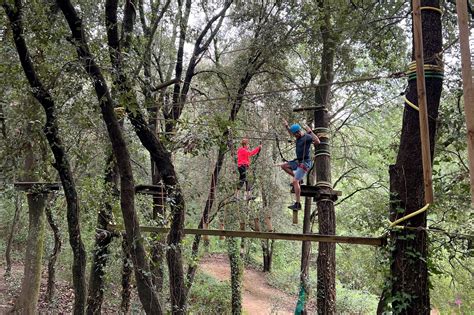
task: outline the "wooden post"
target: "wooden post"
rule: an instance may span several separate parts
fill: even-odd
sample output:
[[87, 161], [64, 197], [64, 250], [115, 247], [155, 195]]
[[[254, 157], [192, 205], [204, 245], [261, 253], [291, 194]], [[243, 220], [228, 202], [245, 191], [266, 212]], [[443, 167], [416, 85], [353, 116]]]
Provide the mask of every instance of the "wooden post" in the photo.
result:
[[273, 228], [271, 220], [271, 216], [266, 216], [264, 220], [265, 222], [266, 230], [269, 232], [273, 232]]
[[[221, 222], [219, 226], [219, 230], [224, 230], [224, 222]], [[219, 237], [220, 240], [225, 240], [225, 236], [222, 235], [220, 236]]]
[[255, 231], [258, 231], [256, 232], [260, 231], [260, 225], [259, 218], [257, 217], [255, 218], [254, 219]]
[[462, 72], [463, 92], [465, 117], [467, 129], [467, 134], [468, 154], [469, 160], [470, 180], [471, 206], [474, 207], [474, 94], [472, 82], [472, 66], [469, 42], [469, 30], [467, 8], [467, 0], [456, 0], [456, 5], [460, 37], [461, 57]]
[[[208, 228], [208, 223], [204, 222], [203, 223], [203, 229], [207, 230]], [[203, 235], [203, 240], [205, 241], [209, 241], [209, 236], [207, 235]]]
[[293, 224], [298, 224], [298, 212], [297, 210], [293, 210]]
[[434, 197], [432, 183], [431, 155], [430, 146], [428, 120], [426, 95], [426, 91], [424, 73], [423, 42], [420, 0], [413, 0], [413, 26], [416, 68], [416, 75], [418, 98], [419, 115], [422, 158], [424, 185], [425, 202], [432, 204]]

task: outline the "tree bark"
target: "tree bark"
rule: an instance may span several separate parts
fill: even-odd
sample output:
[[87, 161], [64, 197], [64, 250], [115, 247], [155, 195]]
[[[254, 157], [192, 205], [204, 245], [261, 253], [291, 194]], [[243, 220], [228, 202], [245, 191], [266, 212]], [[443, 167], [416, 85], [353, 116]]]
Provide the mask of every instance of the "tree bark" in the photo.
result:
[[79, 218], [79, 206], [75, 184], [71, 168], [59, 134], [56, 109], [54, 102], [50, 94], [46, 89], [37, 75], [27, 46], [25, 40], [22, 18], [22, 11], [21, 0], [15, 0], [15, 9], [6, 3], [2, 3], [9, 19], [13, 33], [13, 37], [20, 61], [31, 88], [34, 96], [43, 107], [46, 115], [46, 123], [43, 130], [55, 159], [53, 166], [57, 169], [60, 177], [67, 203], [67, 216], [69, 236], [69, 240], [73, 253], [73, 282], [75, 294], [74, 311], [75, 314], [83, 314], [85, 307], [86, 285], [85, 278], [86, 253], [81, 238]]
[[[322, 40], [323, 49], [321, 57], [321, 68], [319, 85], [316, 89], [315, 96], [315, 106], [319, 107], [314, 113], [315, 130], [325, 135], [320, 137], [321, 144], [317, 146], [316, 154], [320, 148], [329, 151], [329, 117], [328, 113], [330, 91], [333, 80], [333, 69], [337, 39], [332, 29], [330, 13], [331, 9], [329, 4], [322, 1], [317, 1], [322, 12], [324, 21], [321, 26]], [[318, 314], [335, 314], [336, 297], [335, 282], [335, 270], [336, 266], [335, 253], [335, 243], [330, 243], [320, 242], [317, 260], [317, 302]], [[317, 201], [319, 233], [325, 235], [335, 235], [336, 228], [334, 202], [326, 199]], [[320, 182], [324, 182], [331, 183], [331, 163], [330, 156], [326, 155], [316, 155], [315, 168], [317, 176], [316, 186]]]
[[10, 226], [10, 230], [8, 235], [6, 249], [5, 254], [6, 266], [5, 271], [5, 275], [10, 275], [11, 271], [11, 250], [13, 242], [14, 235], [16, 231], [16, 227], [18, 223], [21, 210], [21, 203], [18, 194], [15, 194], [15, 211], [14, 216], [12, 222]]
[[274, 240], [270, 240], [266, 239], [268, 240], [262, 240], [261, 245], [262, 243], [263, 263], [263, 272], [271, 272], [272, 266], [273, 249], [274, 245]]
[[110, 154], [107, 160], [104, 183], [104, 203], [101, 209], [98, 213], [95, 240], [95, 246], [93, 260], [91, 267], [89, 282], [89, 288], [87, 304], [87, 314], [100, 314], [105, 288], [105, 268], [108, 261], [109, 252], [108, 248], [115, 235], [108, 231], [108, 225], [112, 220], [112, 205], [109, 200], [110, 196], [114, 194], [115, 191], [118, 191], [118, 177], [117, 179], [118, 171], [112, 154]]
[[66, 19], [72, 34], [73, 42], [76, 47], [79, 59], [83, 63], [85, 70], [92, 79], [101, 110], [103, 119], [106, 125], [109, 136], [120, 173], [121, 207], [125, 226], [133, 261], [139, 297], [144, 309], [147, 314], [162, 314], [161, 306], [154, 292], [152, 281], [150, 276], [148, 263], [143, 245], [139, 225], [139, 221], [135, 209], [134, 199], [135, 195], [134, 188], [134, 180], [131, 166], [130, 157], [122, 131], [114, 112], [114, 103], [110, 95], [107, 83], [95, 61], [95, 59], [90, 51], [86, 40], [82, 21], [78, 16], [70, 1], [66, 0], [57, 2]]
[[54, 245], [53, 250], [49, 258], [48, 265], [48, 275], [46, 295], [46, 299], [50, 304], [53, 300], [55, 291], [56, 268], [55, 265], [58, 257], [60, 253], [62, 245], [61, 235], [59, 227], [55, 221], [51, 208], [51, 202], [45, 209], [47, 220], [53, 232], [54, 240]]
[[[430, 314], [427, 259], [427, 235], [425, 230], [398, 230], [391, 233], [394, 244], [392, 255], [391, 274], [392, 289], [391, 287], [392, 308], [396, 313], [407, 314]], [[392, 220], [408, 215], [424, 206], [424, 190], [420, 135], [418, 112], [410, 107], [405, 106], [400, 144], [396, 164], [390, 167], [391, 212], [390, 216]], [[442, 34], [441, 17], [438, 12], [431, 10], [422, 10], [423, 51], [425, 63], [442, 65], [437, 54], [442, 51]], [[431, 157], [433, 161], [437, 117], [442, 87], [442, 79], [426, 77], [426, 90]], [[426, 212], [401, 223], [405, 226], [426, 228]], [[412, 103], [417, 104], [417, 93], [416, 80], [410, 80], [406, 97]], [[424, 0], [420, 6], [439, 8], [439, 0]]]
[[239, 245], [237, 239], [233, 237], [228, 237], [226, 240], [228, 249], [228, 253], [230, 265], [231, 273], [231, 283], [232, 315], [238, 315], [242, 314], [242, 286], [243, 268], [243, 264], [239, 252]]
[[17, 301], [15, 304], [15, 311], [24, 314], [34, 314], [37, 309], [37, 305], [39, 294], [41, 275], [41, 270], [44, 242], [45, 218], [44, 211], [46, 203], [47, 195], [40, 193], [30, 193], [27, 195], [29, 212], [29, 228], [25, 260], [24, 276], [23, 277], [21, 292]]
[[127, 241], [126, 233], [122, 233], [122, 278], [121, 285], [122, 283], [121, 306], [121, 312], [124, 314], [128, 314], [130, 309], [131, 291], [131, 282], [133, 267], [130, 251], [130, 247]]
[[[20, 293], [14, 307], [15, 312], [23, 314], [34, 314], [37, 307], [39, 295], [41, 276], [42, 259], [44, 247], [44, 225], [45, 217], [44, 213], [47, 197], [47, 193], [31, 191], [28, 191], [27, 194], [29, 221], [27, 244], [24, 263], [24, 271]], [[25, 179], [29, 181], [36, 181], [37, 177], [34, 174], [34, 170], [37, 166], [33, 148], [32, 142], [28, 142], [26, 151], [25, 164]], [[30, 126], [28, 126], [28, 131], [30, 134]]]

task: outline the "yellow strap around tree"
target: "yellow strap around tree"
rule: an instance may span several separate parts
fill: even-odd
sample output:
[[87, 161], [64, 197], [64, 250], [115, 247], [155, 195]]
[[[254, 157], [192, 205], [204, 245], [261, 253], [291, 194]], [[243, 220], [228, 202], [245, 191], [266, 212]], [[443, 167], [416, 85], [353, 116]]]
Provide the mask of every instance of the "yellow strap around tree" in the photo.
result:
[[419, 10], [432, 10], [437, 12], [441, 14], [442, 16], [443, 12], [440, 8], [434, 7], [424, 6], [419, 8], [421, 9]]
[[394, 221], [395, 222], [390, 222], [390, 227], [393, 227], [404, 221], [421, 213], [427, 210], [430, 205], [428, 202], [424, 207], [403, 217]]
[[419, 111], [419, 107], [418, 107], [413, 103], [409, 101], [406, 97], [407, 96], [403, 96], [404, 101], [411, 107], [416, 110]]

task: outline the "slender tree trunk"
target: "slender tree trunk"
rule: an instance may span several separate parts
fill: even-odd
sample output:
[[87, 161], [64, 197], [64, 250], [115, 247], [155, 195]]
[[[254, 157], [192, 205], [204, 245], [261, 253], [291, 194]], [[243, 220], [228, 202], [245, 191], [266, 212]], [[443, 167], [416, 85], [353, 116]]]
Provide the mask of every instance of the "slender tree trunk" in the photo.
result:
[[18, 223], [21, 210], [21, 204], [20, 199], [18, 194], [15, 194], [15, 211], [13, 219], [11, 224], [10, 227], [9, 236], [8, 234], [6, 249], [5, 253], [6, 265], [5, 273], [6, 275], [10, 275], [11, 271], [11, 250], [13, 242], [13, 239], [16, 231], [16, 227]]
[[46, 122], [43, 130], [55, 159], [53, 166], [58, 170], [67, 203], [67, 218], [68, 224], [69, 240], [73, 253], [73, 264], [72, 266], [74, 293], [75, 291], [74, 314], [83, 314], [85, 307], [86, 287], [85, 276], [86, 254], [81, 237], [79, 215], [79, 206], [74, 179], [70, 165], [60, 137], [55, 104], [52, 97], [42, 83], [35, 70], [25, 39], [22, 21], [22, 7], [21, 0], [15, 0], [15, 8], [13, 8], [7, 3], [3, 3], [4, 8], [10, 21], [13, 33], [13, 37], [20, 61], [24, 71], [32, 90], [33, 95], [37, 99], [44, 109], [46, 116]]
[[[166, 238], [164, 234], [152, 233], [153, 242], [151, 252], [151, 270], [153, 275], [153, 279], [156, 289], [158, 293], [162, 292], [163, 287], [164, 275], [164, 259], [166, 252], [165, 250], [166, 246]], [[164, 199], [160, 197], [161, 198], [153, 198], [153, 219], [157, 221], [161, 220], [165, 215], [165, 204]], [[152, 173], [152, 185], [162, 185], [160, 176], [156, 169], [155, 163], [151, 159]], [[161, 223], [158, 225], [163, 226]]]
[[239, 243], [236, 238], [232, 237], [228, 237], [226, 240], [228, 249], [228, 255], [230, 264], [231, 274], [231, 283], [232, 315], [238, 315], [242, 314], [242, 288], [243, 268], [243, 264], [239, 252]]
[[268, 240], [262, 240], [262, 244], [263, 262], [263, 272], [271, 272], [272, 267], [272, 263], [273, 251], [274, 240], [270, 240], [266, 239]]
[[[330, 84], [333, 80], [333, 67], [335, 56], [335, 49], [337, 44], [337, 40], [331, 26], [331, 19], [330, 15], [331, 9], [329, 3], [319, 1], [319, 6], [322, 11], [324, 20], [321, 27], [323, 49], [321, 59], [321, 68], [319, 85], [315, 93], [315, 106], [319, 107], [314, 113], [315, 131], [320, 134], [321, 144], [316, 147], [316, 154], [321, 150], [325, 150], [329, 151], [329, 118], [328, 114], [329, 106]], [[318, 314], [335, 314], [336, 297], [335, 284], [335, 270], [336, 266], [335, 253], [335, 243], [330, 243], [320, 242], [317, 260], [317, 300]], [[335, 231], [336, 227], [334, 203], [327, 199], [317, 201], [319, 233], [326, 235], [335, 235]], [[331, 163], [330, 156], [326, 155], [316, 155], [315, 168], [316, 169], [317, 179], [316, 185], [327, 183], [331, 184]]]
[[98, 213], [95, 240], [95, 246], [89, 281], [89, 288], [87, 304], [87, 314], [100, 314], [103, 300], [103, 296], [105, 289], [105, 268], [109, 258], [109, 252], [108, 248], [115, 235], [108, 231], [108, 225], [112, 220], [112, 205], [109, 199], [118, 189], [118, 177], [118, 170], [112, 154], [110, 154], [107, 159], [104, 184], [104, 203], [101, 210]]
[[114, 112], [114, 103], [110, 95], [107, 83], [95, 61], [95, 59], [90, 52], [85, 36], [84, 28], [81, 20], [78, 16], [75, 9], [69, 0], [66, 0], [57, 2], [67, 21], [72, 34], [73, 42], [77, 50], [78, 56], [86, 71], [92, 79], [99, 103], [103, 119], [106, 125], [109, 136], [120, 173], [121, 208], [130, 248], [134, 267], [139, 297], [144, 309], [147, 314], [162, 314], [161, 306], [156, 296], [150, 274], [147, 260], [139, 226], [139, 220], [135, 211], [135, 207], [134, 200], [135, 196], [134, 187], [134, 179], [131, 165], [129, 152], [120, 126]]
[[130, 247], [127, 241], [126, 233], [122, 233], [122, 278], [121, 285], [122, 283], [121, 306], [121, 312], [124, 314], [128, 314], [130, 310], [131, 290], [131, 282], [133, 267], [133, 263], [131, 257], [130, 251]]
[[[391, 296], [393, 300], [392, 305], [394, 312], [402, 314], [430, 314], [430, 309], [427, 258], [427, 231], [421, 230], [407, 230], [393, 231], [391, 235], [394, 242], [391, 270], [392, 276], [392, 285]], [[424, 203], [424, 189], [418, 112], [410, 107], [405, 106], [400, 144], [396, 164], [390, 167], [390, 187], [392, 196], [391, 211], [391, 220], [403, 217], [423, 207]], [[433, 10], [422, 10], [423, 51], [425, 63], [441, 65], [438, 53], [442, 50], [442, 34], [441, 17], [439, 13]], [[433, 160], [436, 128], [436, 123], [442, 87], [442, 79], [438, 78], [426, 77], [426, 90], [431, 156]], [[413, 227], [426, 227], [426, 211], [400, 224]], [[412, 103], [417, 104], [417, 93], [416, 80], [410, 80], [406, 97]], [[434, 7], [439, 8], [439, 0], [425, 0], [421, 2], [421, 7]]]
[[56, 266], [56, 262], [61, 250], [62, 244], [61, 235], [59, 227], [55, 221], [52, 211], [51, 206], [51, 201], [46, 207], [45, 211], [46, 213], [47, 220], [53, 232], [54, 240], [54, 245], [53, 250], [49, 258], [48, 267], [48, 275], [46, 295], [46, 299], [50, 304], [53, 300], [55, 292]]

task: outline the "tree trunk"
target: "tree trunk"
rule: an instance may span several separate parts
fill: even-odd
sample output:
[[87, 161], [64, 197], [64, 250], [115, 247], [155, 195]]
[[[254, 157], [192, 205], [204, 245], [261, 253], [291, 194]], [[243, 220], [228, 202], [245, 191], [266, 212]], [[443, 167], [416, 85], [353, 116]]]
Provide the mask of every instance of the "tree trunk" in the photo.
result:
[[67, 216], [69, 236], [69, 240], [73, 253], [73, 263], [72, 267], [73, 279], [73, 283], [75, 295], [74, 310], [74, 314], [83, 314], [85, 307], [86, 286], [85, 277], [86, 254], [81, 237], [79, 215], [79, 206], [74, 179], [70, 165], [59, 134], [59, 129], [55, 104], [52, 97], [42, 83], [35, 70], [25, 39], [22, 21], [22, 8], [20, 0], [15, 0], [15, 9], [6, 3], [2, 3], [4, 8], [10, 21], [15, 44], [21, 64], [32, 90], [33, 95], [37, 99], [44, 109], [46, 116], [46, 122], [43, 130], [55, 159], [53, 166], [58, 170], [67, 203]]
[[46, 204], [47, 194], [37, 193], [28, 193], [27, 197], [28, 201], [29, 215], [29, 228], [25, 260], [24, 274], [22, 284], [21, 292], [15, 306], [15, 311], [24, 314], [33, 314], [36, 312], [40, 286], [42, 261], [44, 241], [45, 221], [44, 209]]
[[243, 268], [243, 264], [239, 252], [239, 245], [237, 239], [233, 237], [229, 237], [226, 239], [228, 250], [228, 255], [230, 264], [231, 272], [231, 288], [232, 310], [232, 315], [238, 315], [242, 314], [242, 288]]
[[109, 222], [112, 222], [112, 205], [109, 200], [110, 196], [114, 194], [114, 192], [118, 191], [117, 187], [118, 185], [117, 180], [118, 170], [112, 154], [110, 154], [107, 159], [104, 184], [104, 202], [103, 207], [98, 213], [95, 240], [95, 246], [93, 260], [91, 267], [89, 282], [89, 288], [87, 304], [87, 314], [100, 314], [103, 300], [103, 296], [105, 289], [105, 268], [108, 261], [108, 257], [109, 253], [108, 248], [114, 236], [108, 229]]
[[[164, 275], [164, 262], [166, 243], [166, 238], [164, 234], [154, 233], [152, 235], [153, 242], [151, 252], [151, 269], [155, 286], [158, 293], [162, 292], [163, 287]], [[162, 198], [153, 198], [153, 219], [159, 222], [165, 215], [165, 200]], [[158, 172], [157, 172], [155, 163], [151, 159], [152, 171], [152, 185], [162, 185], [161, 178]], [[163, 226], [161, 223], [158, 225]]]
[[76, 11], [69, 0], [66, 0], [57, 2], [67, 21], [72, 34], [73, 42], [76, 47], [79, 59], [83, 64], [85, 70], [91, 78], [99, 103], [101, 109], [102, 117], [106, 125], [109, 136], [120, 173], [121, 207], [126, 231], [132, 256], [137, 286], [139, 297], [144, 309], [147, 314], [162, 314], [162, 309], [155, 293], [149, 270], [148, 262], [142, 240], [139, 224], [139, 220], [135, 211], [135, 206], [134, 201], [135, 195], [134, 188], [134, 179], [131, 165], [129, 152], [120, 126], [114, 111], [114, 103], [110, 95], [107, 83], [95, 61], [94, 57], [90, 52], [85, 36], [83, 24]]
[[10, 275], [11, 271], [11, 250], [13, 242], [13, 239], [16, 231], [16, 227], [19, 220], [19, 216], [21, 211], [21, 203], [18, 194], [15, 194], [15, 211], [14, 216], [12, 222], [10, 226], [10, 230], [8, 236], [5, 254], [6, 264], [5, 275]]
[[133, 268], [133, 263], [131, 258], [130, 249], [127, 240], [126, 233], [122, 233], [122, 278], [121, 285], [122, 283], [121, 306], [121, 312], [124, 314], [128, 314], [130, 310], [131, 290], [131, 280]]
[[263, 272], [271, 272], [273, 252], [274, 240], [270, 240], [266, 239], [268, 240], [262, 240], [262, 244], [263, 262]]
[[[333, 79], [333, 67], [337, 42], [337, 38], [332, 30], [330, 14], [331, 10], [329, 4], [322, 1], [317, 2], [323, 14], [324, 23], [323, 21], [321, 27], [323, 49], [321, 59], [321, 68], [319, 84], [315, 92], [315, 106], [319, 107], [314, 113], [315, 131], [320, 134], [320, 138], [321, 144], [316, 147], [316, 154], [315, 167], [317, 178], [316, 185], [325, 184], [329, 183], [332, 188], [331, 179], [331, 161], [329, 155], [318, 155], [318, 152], [325, 151], [329, 152], [329, 118], [328, 114], [329, 106], [329, 98], [331, 86]], [[317, 260], [317, 300], [318, 314], [335, 314], [336, 297], [335, 284], [335, 270], [336, 266], [335, 255], [335, 243], [330, 243], [320, 242]], [[327, 199], [317, 200], [319, 233], [325, 235], [335, 235], [335, 231], [336, 227], [334, 203]]]
[[50, 226], [53, 232], [54, 240], [54, 247], [52, 252], [49, 258], [48, 267], [48, 275], [46, 295], [46, 300], [50, 303], [52, 302], [54, 297], [55, 291], [55, 280], [56, 270], [55, 265], [58, 257], [60, 253], [62, 244], [61, 235], [59, 227], [55, 221], [51, 208], [51, 204], [47, 205], [45, 210], [47, 219]]
[[[392, 278], [391, 298], [394, 312], [404, 314], [429, 314], [430, 310], [427, 259], [427, 235], [425, 230], [397, 230], [390, 233], [394, 243], [391, 268]], [[390, 220], [403, 217], [425, 206], [424, 199], [424, 190], [419, 121], [418, 112], [410, 107], [405, 106], [400, 144], [396, 164], [390, 167], [390, 188], [392, 196]], [[438, 12], [431, 10], [422, 10], [423, 51], [425, 63], [441, 65], [438, 54], [442, 49], [442, 34], [441, 17]], [[438, 78], [426, 77], [426, 91], [429, 126], [430, 149], [433, 160], [437, 117], [442, 86], [442, 79]], [[426, 228], [426, 211], [402, 223], [401, 225]], [[417, 105], [417, 93], [416, 80], [410, 80], [406, 98], [413, 103]], [[439, 0], [426, 0], [421, 2], [421, 6], [439, 8]]]
[[[31, 191], [27, 191], [27, 195], [29, 219], [29, 225], [26, 252], [24, 262], [24, 272], [22, 282], [21, 291], [14, 307], [14, 311], [21, 314], [34, 314], [38, 303], [41, 276], [42, 258], [44, 247], [44, 225], [45, 217], [44, 213], [47, 197], [47, 193]], [[25, 180], [33, 182], [38, 180], [33, 170], [37, 167], [32, 142], [27, 143], [24, 171], [25, 169]], [[27, 131], [31, 136], [31, 129], [29, 125]]]
[[[126, 107], [129, 118], [141, 143], [149, 152], [165, 185], [168, 197], [174, 200], [170, 204], [172, 218], [170, 231], [168, 235], [167, 242], [169, 249], [167, 253], [167, 259], [170, 281], [170, 290], [172, 309], [173, 314], [181, 314], [185, 312], [186, 306], [186, 291], [181, 250], [181, 241], [183, 237], [185, 204], [172, 161], [170, 154], [156, 136], [154, 132], [150, 130], [143, 116], [139, 110], [139, 105], [133, 88], [124, 70], [117, 28], [117, 0], [107, 0], [106, 5], [106, 23], [111, 62], [115, 70], [114, 82], [125, 101], [129, 106]], [[132, 30], [135, 18], [133, 4], [125, 7], [123, 26], [124, 30]], [[131, 37], [126, 37], [123, 42], [126, 50], [130, 43]], [[136, 272], [144, 269], [134, 263]], [[127, 236], [132, 235], [132, 230], [127, 230]], [[152, 278], [147, 275], [147, 282]], [[153, 296], [155, 301], [156, 296], [150, 292]], [[136, 273], [137, 283], [139, 277]]]

